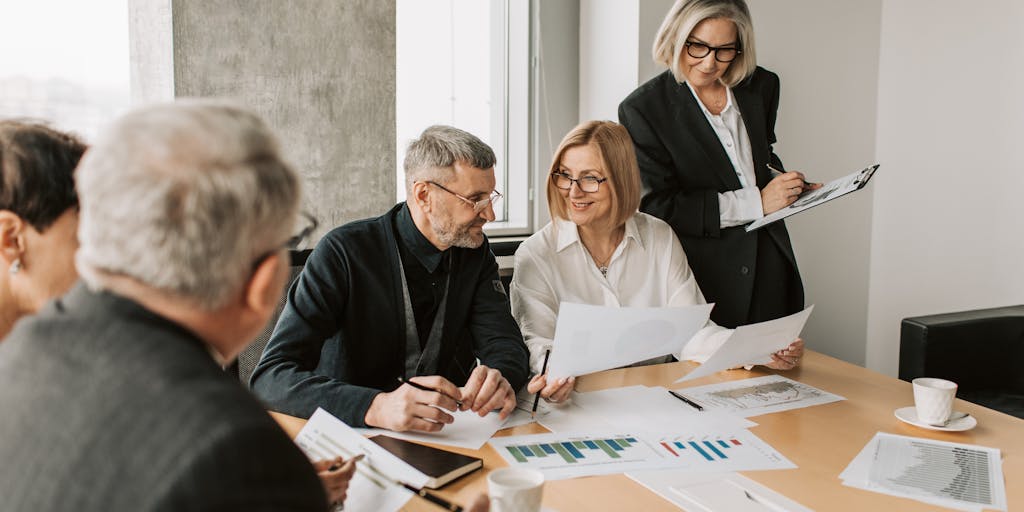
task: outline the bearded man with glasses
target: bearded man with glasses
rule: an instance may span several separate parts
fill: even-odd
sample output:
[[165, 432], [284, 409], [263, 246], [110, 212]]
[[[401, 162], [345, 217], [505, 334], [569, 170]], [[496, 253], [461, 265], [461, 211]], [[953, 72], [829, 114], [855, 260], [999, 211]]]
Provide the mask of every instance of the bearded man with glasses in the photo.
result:
[[528, 355], [520, 331], [511, 315], [507, 295], [498, 276], [498, 267], [482, 227], [495, 218], [494, 205], [502, 196], [495, 190], [494, 151], [472, 134], [447, 126], [432, 126], [409, 146], [405, 161], [407, 200], [380, 217], [348, 223], [329, 232], [313, 251], [288, 296], [288, 302], [250, 382], [253, 390], [273, 409], [294, 416], [309, 417], [319, 406], [352, 426], [435, 432], [454, 421], [453, 412], [471, 410], [481, 416], [500, 408], [502, 420], [515, 408], [515, 393], [528, 378]]

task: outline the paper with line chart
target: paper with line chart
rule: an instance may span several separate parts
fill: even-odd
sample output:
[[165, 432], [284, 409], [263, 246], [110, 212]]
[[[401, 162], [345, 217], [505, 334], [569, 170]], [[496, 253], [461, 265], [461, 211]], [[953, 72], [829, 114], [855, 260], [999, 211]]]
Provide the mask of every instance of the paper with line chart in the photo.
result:
[[844, 400], [845, 398], [778, 375], [767, 376], [675, 390], [708, 409], [747, 417], [824, 404]]
[[557, 433], [494, 438], [489, 442], [510, 466], [527, 467], [540, 470], [549, 480], [646, 470], [671, 469], [706, 472], [793, 468], [797, 466], [747, 430], [713, 434], [697, 434], [643, 435], [631, 434]]

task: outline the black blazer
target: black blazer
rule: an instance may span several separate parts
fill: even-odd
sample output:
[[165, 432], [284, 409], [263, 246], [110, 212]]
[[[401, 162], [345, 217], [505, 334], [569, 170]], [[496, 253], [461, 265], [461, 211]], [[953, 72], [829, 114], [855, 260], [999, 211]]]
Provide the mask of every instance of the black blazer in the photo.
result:
[[[642, 211], [661, 218], [673, 227], [682, 244], [699, 285], [708, 301], [717, 303], [711, 318], [720, 324], [731, 327], [749, 322], [748, 314], [753, 297], [758, 258], [759, 237], [767, 237], [761, 243], [762, 251], [769, 250], [774, 254], [762, 254], [761, 258], [780, 257], [792, 271], [777, 278], [789, 280], [796, 297], [764, 299], [790, 301], [793, 310], [803, 305], [803, 291], [788, 232], [782, 221], [748, 234], [742, 226], [721, 229], [717, 194], [742, 188], [725, 150], [686, 84], [678, 83], [668, 70], [639, 87], [619, 105], [619, 118], [634, 140], [643, 186]], [[776, 141], [774, 130], [779, 99], [779, 79], [774, 73], [758, 67], [752, 75], [732, 89], [751, 143], [757, 186], [762, 189], [771, 179], [768, 162], [782, 169], [782, 164], [771, 148]]]

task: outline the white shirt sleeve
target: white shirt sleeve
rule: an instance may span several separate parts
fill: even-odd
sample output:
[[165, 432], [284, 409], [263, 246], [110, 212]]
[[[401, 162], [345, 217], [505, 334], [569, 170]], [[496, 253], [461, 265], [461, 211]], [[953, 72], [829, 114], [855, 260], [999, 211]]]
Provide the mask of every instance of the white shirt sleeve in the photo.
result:
[[756, 187], [748, 187], [718, 194], [720, 217], [720, 227], [724, 228], [742, 225], [760, 219], [764, 216], [760, 190]]
[[538, 375], [541, 371], [546, 351], [551, 349], [557, 319], [559, 300], [554, 291], [544, 278], [544, 267], [538, 263], [526, 245], [521, 245], [515, 256], [513, 278], [510, 287], [510, 297], [512, 313], [522, 332], [530, 357], [531, 372]]

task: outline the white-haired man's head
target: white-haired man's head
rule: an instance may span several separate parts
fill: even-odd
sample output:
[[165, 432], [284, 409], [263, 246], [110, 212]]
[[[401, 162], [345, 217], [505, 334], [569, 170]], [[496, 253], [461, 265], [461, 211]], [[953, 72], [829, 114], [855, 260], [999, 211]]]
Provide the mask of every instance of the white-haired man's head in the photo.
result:
[[90, 287], [103, 289], [109, 280], [127, 277], [143, 285], [196, 304], [204, 310], [214, 310], [239, 293], [262, 258], [281, 248], [295, 224], [300, 198], [300, 184], [296, 173], [282, 159], [275, 136], [258, 116], [235, 106], [211, 100], [182, 100], [135, 110], [117, 120], [85, 155], [76, 175], [81, 213], [79, 229], [80, 248], [75, 259], [79, 272]]

